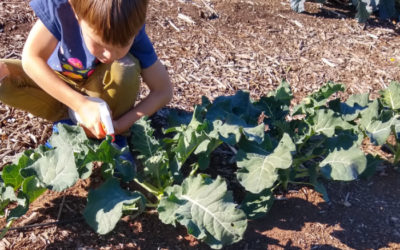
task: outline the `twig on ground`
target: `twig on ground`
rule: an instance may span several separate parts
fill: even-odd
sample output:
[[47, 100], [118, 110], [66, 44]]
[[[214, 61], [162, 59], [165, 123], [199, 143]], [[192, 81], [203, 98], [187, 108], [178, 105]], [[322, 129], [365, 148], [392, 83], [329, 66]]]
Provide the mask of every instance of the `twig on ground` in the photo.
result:
[[208, 2], [207, 4], [204, 0], [201, 0], [202, 2], [209, 11], [213, 14], [217, 16], [218, 16], [217, 12], [210, 6], [209, 6]]
[[37, 224], [28, 225], [24, 226], [16, 227], [9, 228], [8, 231], [15, 230], [21, 230], [38, 227], [42, 227], [54, 225], [58, 226], [58, 225], [62, 224], [66, 224], [83, 221], [84, 219], [83, 217], [79, 217], [74, 219], [62, 221], [57, 221], [45, 223]]
[[64, 191], [62, 200], [59, 210], [57, 217], [57, 221], [59, 221], [60, 217], [63, 207], [65, 200], [65, 191]]

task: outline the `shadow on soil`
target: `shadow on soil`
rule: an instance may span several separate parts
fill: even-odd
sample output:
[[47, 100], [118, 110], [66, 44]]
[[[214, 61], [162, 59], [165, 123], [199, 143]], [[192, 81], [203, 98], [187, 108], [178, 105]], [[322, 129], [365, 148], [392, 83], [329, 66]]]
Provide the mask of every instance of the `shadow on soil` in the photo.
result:
[[[60, 218], [61, 223], [56, 228], [52, 225], [33, 229], [29, 228], [18, 232], [28, 232], [32, 230], [37, 230], [41, 233], [49, 230], [54, 237], [50, 244], [46, 245], [46, 249], [96, 249], [120, 246], [120, 249], [157, 249], [161, 248], [168, 249], [174, 248], [185, 249], [208, 249], [207, 245], [185, 239], [187, 236], [186, 229], [180, 226], [176, 228], [170, 225], [165, 225], [159, 221], [157, 213], [153, 211], [149, 211], [140, 215], [136, 219], [131, 219], [127, 216], [122, 218], [118, 223], [113, 231], [106, 235], [100, 235], [94, 232], [84, 220], [82, 213], [87, 199], [70, 195], [66, 195], [62, 212]], [[53, 200], [44, 207], [36, 211], [41, 215], [37, 220], [37, 224], [56, 220], [60, 204], [62, 203], [62, 196]]]
[[[249, 222], [248, 229], [243, 240], [224, 249], [264, 249], [268, 248], [291, 249], [301, 249], [296, 246], [297, 241], [301, 240], [296, 233], [308, 226], [307, 232], [312, 233], [307, 237], [333, 237], [346, 246], [355, 249], [376, 249], [390, 246], [389, 243], [400, 243], [400, 228], [399, 224], [400, 216], [400, 173], [389, 169], [384, 175], [378, 175], [369, 180], [362, 180], [348, 183], [338, 182], [327, 182], [326, 186], [331, 199], [330, 203], [323, 202], [315, 203], [309, 201], [319, 200], [317, 192], [305, 191], [297, 189], [291, 190], [289, 199], [276, 200], [270, 212], [265, 218]], [[207, 245], [194, 241], [192, 237], [188, 237], [185, 228], [161, 224], [155, 211], [149, 211], [132, 220], [126, 217], [118, 223], [114, 231], [106, 235], [98, 235], [82, 220], [59, 225], [55, 241], [49, 245], [47, 249], [60, 248], [98, 248], [119, 245], [125, 249], [157, 249], [161, 248], [170, 249], [210, 249]], [[79, 219], [85, 203], [85, 199], [70, 195], [65, 198], [65, 207], [61, 216], [61, 220]], [[51, 215], [53, 220], [57, 217], [57, 213], [62, 197], [53, 200], [50, 204], [38, 212], [47, 216]], [[325, 244], [311, 245], [312, 249], [340, 249], [335, 246]], [[337, 230], [330, 233], [322, 232], [329, 226], [336, 226]], [[347, 205], [343, 204], [346, 199]]]
[[[292, 246], [293, 241], [301, 241], [295, 233], [302, 230], [305, 225], [311, 223], [307, 232], [315, 232], [310, 238], [324, 237], [323, 226], [318, 224], [336, 226], [341, 229], [333, 231], [328, 237], [334, 237], [348, 247], [356, 249], [376, 249], [388, 247], [390, 243], [400, 243], [400, 203], [398, 197], [400, 197], [400, 174], [392, 169], [382, 176], [375, 176], [369, 180], [362, 180], [348, 183], [338, 182], [331, 182], [326, 184], [331, 203], [321, 202], [316, 205], [306, 200], [314, 200], [318, 194], [314, 192], [306, 194], [297, 190], [289, 199], [276, 201], [269, 213], [265, 218], [249, 222], [249, 226], [244, 239], [250, 244], [257, 242], [248, 249], [264, 249], [268, 246], [289, 249], [299, 249]], [[311, 249], [339, 249], [329, 245], [313, 245]], [[275, 229], [283, 230], [287, 232], [274, 232], [275, 239], [262, 235]], [[279, 239], [285, 238], [290, 239], [286, 245], [279, 244]], [[240, 249], [235, 244], [228, 249]]]
[[[321, 18], [330, 19], [356, 19], [356, 10], [353, 6], [342, 4], [337, 4], [328, 2], [323, 5], [319, 10], [319, 12], [315, 13], [308, 12], [306, 11], [300, 14], [302, 14]], [[396, 34], [400, 34], [400, 30], [398, 28], [395, 24], [397, 22], [392, 22], [388, 20], [379, 19], [379, 13], [373, 13], [368, 20], [366, 24], [359, 24], [365, 28], [363, 29], [384, 28], [393, 30]]]

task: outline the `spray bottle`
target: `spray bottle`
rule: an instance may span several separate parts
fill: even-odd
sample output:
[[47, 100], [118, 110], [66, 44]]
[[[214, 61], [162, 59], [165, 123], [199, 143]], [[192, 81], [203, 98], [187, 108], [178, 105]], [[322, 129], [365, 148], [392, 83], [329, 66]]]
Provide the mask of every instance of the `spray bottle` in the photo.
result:
[[[116, 141], [115, 140], [115, 134], [110, 110], [106, 102], [103, 100], [99, 98], [95, 97], [91, 97], [87, 96], [86, 98], [87, 98], [92, 101], [99, 103], [100, 115], [101, 124], [100, 129], [104, 129], [102, 130], [106, 133], [103, 134], [110, 135], [112, 138], [112, 142]], [[81, 118], [77, 113], [70, 109], [68, 111], [70, 119], [75, 123], [82, 123], [82, 119]]]

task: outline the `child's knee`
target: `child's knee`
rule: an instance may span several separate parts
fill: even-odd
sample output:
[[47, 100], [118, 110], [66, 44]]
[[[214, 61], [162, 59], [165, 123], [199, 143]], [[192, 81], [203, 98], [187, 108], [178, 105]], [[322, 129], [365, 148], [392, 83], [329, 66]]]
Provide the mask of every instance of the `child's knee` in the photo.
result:
[[128, 72], [133, 73], [139, 75], [141, 71], [139, 60], [130, 54], [127, 54], [127, 55], [120, 59], [116, 61], [118, 67], [121, 71], [120, 73], [124, 72], [126, 73]]
[[129, 54], [124, 57], [116, 61], [112, 64], [110, 72], [105, 74], [104, 80], [105, 84], [113, 82], [117, 83], [119, 85], [123, 86], [127, 84], [130, 85], [133, 83], [136, 85], [140, 77], [141, 69], [139, 61], [132, 55]]
[[128, 54], [122, 58], [117, 60], [117, 61], [121, 66], [128, 67], [136, 67], [139, 63], [137, 59], [133, 56], [129, 54]]

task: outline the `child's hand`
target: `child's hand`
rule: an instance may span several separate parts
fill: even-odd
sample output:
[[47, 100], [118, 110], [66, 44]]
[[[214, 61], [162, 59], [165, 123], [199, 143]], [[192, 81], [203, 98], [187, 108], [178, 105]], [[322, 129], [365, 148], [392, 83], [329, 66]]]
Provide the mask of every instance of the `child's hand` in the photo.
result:
[[93, 138], [101, 139], [105, 138], [106, 134], [101, 124], [100, 114], [99, 103], [92, 101], [88, 99], [85, 103], [78, 111], [78, 113], [82, 120], [82, 124], [81, 124], [85, 131], [88, 137]]

